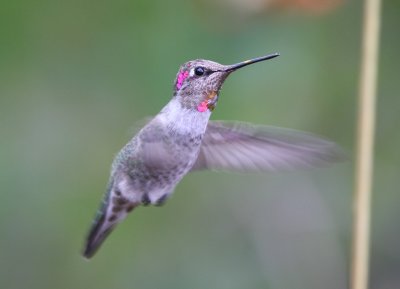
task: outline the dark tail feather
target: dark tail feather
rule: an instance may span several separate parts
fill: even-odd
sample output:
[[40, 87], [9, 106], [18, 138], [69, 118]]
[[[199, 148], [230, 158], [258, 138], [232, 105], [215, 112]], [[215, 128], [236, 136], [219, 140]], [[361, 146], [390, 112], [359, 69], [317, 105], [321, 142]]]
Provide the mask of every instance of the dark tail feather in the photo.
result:
[[97, 251], [103, 242], [117, 224], [117, 220], [112, 220], [108, 219], [107, 213], [111, 197], [112, 185], [111, 181], [108, 186], [106, 194], [99, 210], [94, 220], [87, 237], [84, 249], [82, 253], [83, 256], [88, 259], [92, 257]]
[[92, 257], [97, 251], [100, 247], [103, 242], [109, 234], [112, 231], [116, 224], [105, 227], [106, 226], [105, 217], [105, 213], [103, 216], [94, 223], [88, 235], [83, 253], [83, 256], [88, 259]]
[[126, 199], [122, 197], [120, 193], [113, 194], [112, 185], [112, 181], [108, 188], [107, 193], [94, 221], [87, 237], [84, 249], [82, 254], [85, 258], [89, 259], [94, 255], [106, 238], [116, 226], [120, 222], [126, 217], [126, 215], [138, 205], [138, 203], [131, 203]]

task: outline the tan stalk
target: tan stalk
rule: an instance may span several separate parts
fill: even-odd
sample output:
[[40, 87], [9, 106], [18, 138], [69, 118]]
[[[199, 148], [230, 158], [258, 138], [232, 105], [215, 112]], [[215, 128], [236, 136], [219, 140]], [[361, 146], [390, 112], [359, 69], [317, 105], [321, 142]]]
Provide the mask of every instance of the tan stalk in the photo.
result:
[[352, 249], [351, 280], [350, 289], [367, 289], [369, 276], [369, 261], [371, 206], [371, 192], [373, 176], [373, 159], [376, 97], [378, 59], [380, 16], [380, 0], [365, 0], [363, 32], [362, 54], [360, 78], [359, 105], [357, 132], [357, 137], [355, 173], [354, 204], [353, 240]]

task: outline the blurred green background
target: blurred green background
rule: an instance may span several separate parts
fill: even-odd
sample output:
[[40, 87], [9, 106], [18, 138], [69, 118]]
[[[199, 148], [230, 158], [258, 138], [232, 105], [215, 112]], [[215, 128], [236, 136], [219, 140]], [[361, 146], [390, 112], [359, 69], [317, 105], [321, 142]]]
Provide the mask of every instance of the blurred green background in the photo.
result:
[[[5, 289], [40, 288], [218, 288], [328, 289], [347, 288], [350, 252], [353, 173], [351, 161], [320, 170], [270, 174], [236, 174], [203, 172], [187, 176], [177, 188], [173, 196], [163, 208], [140, 208], [115, 230], [95, 257], [87, 263], [80, 255], [84, 239], [106, 186], [110, 164], [114, 155], [129, 139], [135, 130], [135, 122], [158, 112], [171, 96], [173, 81], [180, 64], [190, 59], [205, 58], [226, 64], [278, 51], [280, 58], [241, 70], [226, 81], [212, 119], [234, 119], [310, 131], [330, 138], [352, 153], [355, 136], [356, 102], [359, 68], [362, 1], [347, 1], [325, 10], [292, 7], [288, 0], [270, 6], [262, 1], [199, 0], [115, 1], [3, 1], [0, 11], [0, 176], [2, 191], [0, 198], [0, 287]], [[371, 256], [371, 288], [400, 288], [399, 169], [400, 160], [399, 107], [400, 1], [384, 1], [383, 13], [373, 206]]]

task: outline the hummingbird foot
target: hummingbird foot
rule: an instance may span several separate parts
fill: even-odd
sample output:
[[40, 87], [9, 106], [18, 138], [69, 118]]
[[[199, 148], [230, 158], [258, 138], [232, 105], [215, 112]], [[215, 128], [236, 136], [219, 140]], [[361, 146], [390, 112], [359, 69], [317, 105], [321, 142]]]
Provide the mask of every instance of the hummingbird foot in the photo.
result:
[[156, 202], [154, 205], [158, 207], [159, 207], [163, 206], [166, 202], [168, 198], [169, 194], [164, 194], [166, 195], [161, 196]]
[[149, 196], [149, 194], [144, 194], [141, 200], [141, 205], [146, 206], [152, 205], [160, 207], [161, 206], [163, 206], [168, 198], [169, 194], [167, 193], [166, 193], [160, 197], [159, 198], [155, 200], [151, 200], [151, 199]]
[[141, 199], [141, 204], [144, 206], [148, 206], [152, 203], [150, 198], [148, 194], [146, 193], [144, 193]]

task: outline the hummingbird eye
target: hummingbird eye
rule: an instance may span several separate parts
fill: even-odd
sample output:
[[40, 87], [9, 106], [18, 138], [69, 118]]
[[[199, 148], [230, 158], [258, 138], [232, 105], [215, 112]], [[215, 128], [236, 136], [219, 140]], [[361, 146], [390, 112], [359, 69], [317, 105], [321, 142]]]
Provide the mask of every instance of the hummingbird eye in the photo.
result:
[[194, 70], [195, 75], [200, 76], [204, 75], [205, 71], [206, 70], [202, 67], [196, 67]]

